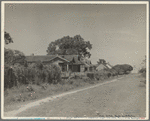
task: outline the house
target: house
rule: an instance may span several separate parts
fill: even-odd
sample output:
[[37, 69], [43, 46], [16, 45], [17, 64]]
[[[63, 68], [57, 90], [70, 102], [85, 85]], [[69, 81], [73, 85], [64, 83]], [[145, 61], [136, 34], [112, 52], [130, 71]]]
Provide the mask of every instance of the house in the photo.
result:
[[105, 69], [111, 69], [113, 67], [108, 63], [100, 63], [102, 64], [97, 64], [96, 70], [99, 71]]
[[77, 55], [47, 55], [37, 56], [31, 55], [33, 56], [26, 56], [26, 61], [29, 63], [35, 63], [39, 61], [43, 63], [44, 64], [53, 64], [51, 63], [58, 65], [61, 69], [62, 72], [69, 72], [67, 71], [76, 72], [83, 72], [91, 70], [92, 64], [91, 66], [91, 61], [83, 59], [84, 58], [81, 58]]
[[110, 70], [113, 66], [108, 63], [106, 63], [105, 66], [107, 66]]
[[85, 71], [90, 71], [90, 72], [94, 71], [93, 65], [92, 64], [90, 60], [85, 58], [82, 58], [81, 60], [84, 65], [85, 69]]

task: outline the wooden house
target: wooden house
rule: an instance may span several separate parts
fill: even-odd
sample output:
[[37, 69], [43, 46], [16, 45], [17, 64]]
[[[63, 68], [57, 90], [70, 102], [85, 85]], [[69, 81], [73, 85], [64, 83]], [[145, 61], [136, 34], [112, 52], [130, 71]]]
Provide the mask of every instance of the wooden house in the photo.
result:
[[77, 55], [47, 55], [37, 56], [31, 55], [33, 56], [26, 56], [26, 61], [29, 63], [36, 63], [38, 61], [42, 62], [44, 64], [53, 64], [51, 63], [58, 65], [61, 69], [62, 72], [69, 72], [67, 71], [76, 72], [80, 72], [91, 71], [92, 69], [91, 70], [92, 66], [91, 61], [88, 60], [84, 61], [86, 60], [82, 58], [82, 59]]

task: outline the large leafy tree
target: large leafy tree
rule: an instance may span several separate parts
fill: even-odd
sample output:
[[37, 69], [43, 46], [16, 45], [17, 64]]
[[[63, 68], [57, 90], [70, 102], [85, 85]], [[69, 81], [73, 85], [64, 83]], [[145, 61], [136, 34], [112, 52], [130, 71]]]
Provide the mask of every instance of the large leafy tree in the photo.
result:
[[84, 39], [79, 35], [77, 35], [73, 37], [68, 36], [64, 36], [63, 38], [56, 40], [55, 41], [50, 43], [47, 50], [48, 55], [56, 55], [54, 54], [63, 55], [79, 55], [83, 57], [87, 56], [90, 57], [91, 55], [89, 51], [87, 51], [92, 49], [92, 44], [88, 41], [84, 41]]
[[[16, 62], [24, 62], [25, 57], [24, 53], [17, 50], [8, 49], [4, 48], [4, 58], [5, 64], [12, 65]], [[13, 40], [9, 33], [5, 32], [4, 34], [4, 38], [5, 42], [6, 45], [10, 43], [13, 43]]]
[[17, 50], [7, 49], [5, 47], [4, 51], [4, 55], [5, 63], [6, 64], [12, 65], [17, 62], [20, 63], [24, 63], [25, 59], [24, 61], [25, 57], [24, 53]]

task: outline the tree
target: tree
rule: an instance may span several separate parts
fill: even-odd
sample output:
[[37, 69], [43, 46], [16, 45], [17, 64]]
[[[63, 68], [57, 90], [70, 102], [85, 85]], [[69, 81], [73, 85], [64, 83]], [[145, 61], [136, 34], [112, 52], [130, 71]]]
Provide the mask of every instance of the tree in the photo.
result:
[[142, 66], [140, 70], [139, 69], [139, 73], [146, 73], [146, 56], [145, 54], [145, 59], [142, 61], [141, 66]]
[[20, 63], [24, 63], [25, 59], [24, 61], [25, 57], [24, 53], [17, 50], [7, 49], [5, 47], [4, 52], [4, 56], [5, 64], [13, 65], [13, 64], [17, 62]]
[[141, 68], [146, 68], [146, 56], [145, 54], [145, 59], [143, 60], [141, 64], [142, 64], [143, 67]]
[[99, 61], [97, 61], [98, 65], [101, 64], [106, 64], [106, 61], [103, 59], [99, 59]]
[[[12, 65], [16, 62], [24, 62], [25, 57], [24, 53], [17, 50], [8, 49], [4, 48], [4, 54], [5, 64]], [[12, 37], [11, 37], [9, 33], [5, 32], [4, 34], [5, 44], [13, 43]]]
[[89, 58], [91, 55], [89, 51], [88, 53], [88, 49], [91, 50], [92, 48], [92, 43], [91, 45], [89, 41], [84, 41], [84, 39], [79, 35], [77, 35], [73, 37], [68, 36], [64, 36], [63, 38], [56, 40], [55, 41], [50, 43], [48, 48], [47, 51], [48, 55], [56, 55], [54, 54], [63, 55], [79, 55], [83, 57], [87, 56], [87, 54]]
[[5, 32], [4, 35], [5, 44], [13, 43], [13, 40], [9, 33]]

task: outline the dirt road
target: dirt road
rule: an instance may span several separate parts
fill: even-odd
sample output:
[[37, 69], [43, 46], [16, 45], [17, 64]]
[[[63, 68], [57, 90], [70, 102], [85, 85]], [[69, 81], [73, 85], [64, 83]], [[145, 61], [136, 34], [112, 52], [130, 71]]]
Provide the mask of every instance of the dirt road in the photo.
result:
[[46, 102], [39, 106], [36, 105], [33, 107], [25, 110], [16, 115], [16, 117], [109, 117], [116, 116], [137, 117], [145, 117], [146, 115], [146, 89], [144, 85], [141, 85], [141, 79], [135, 74], [130, 74], [132, 75], [127, 75], [127, 76], [111, 83], [106, 83], [93, 88], [91, 88], [74, 93], [71, 94], [58, 97], [56, 99]]

